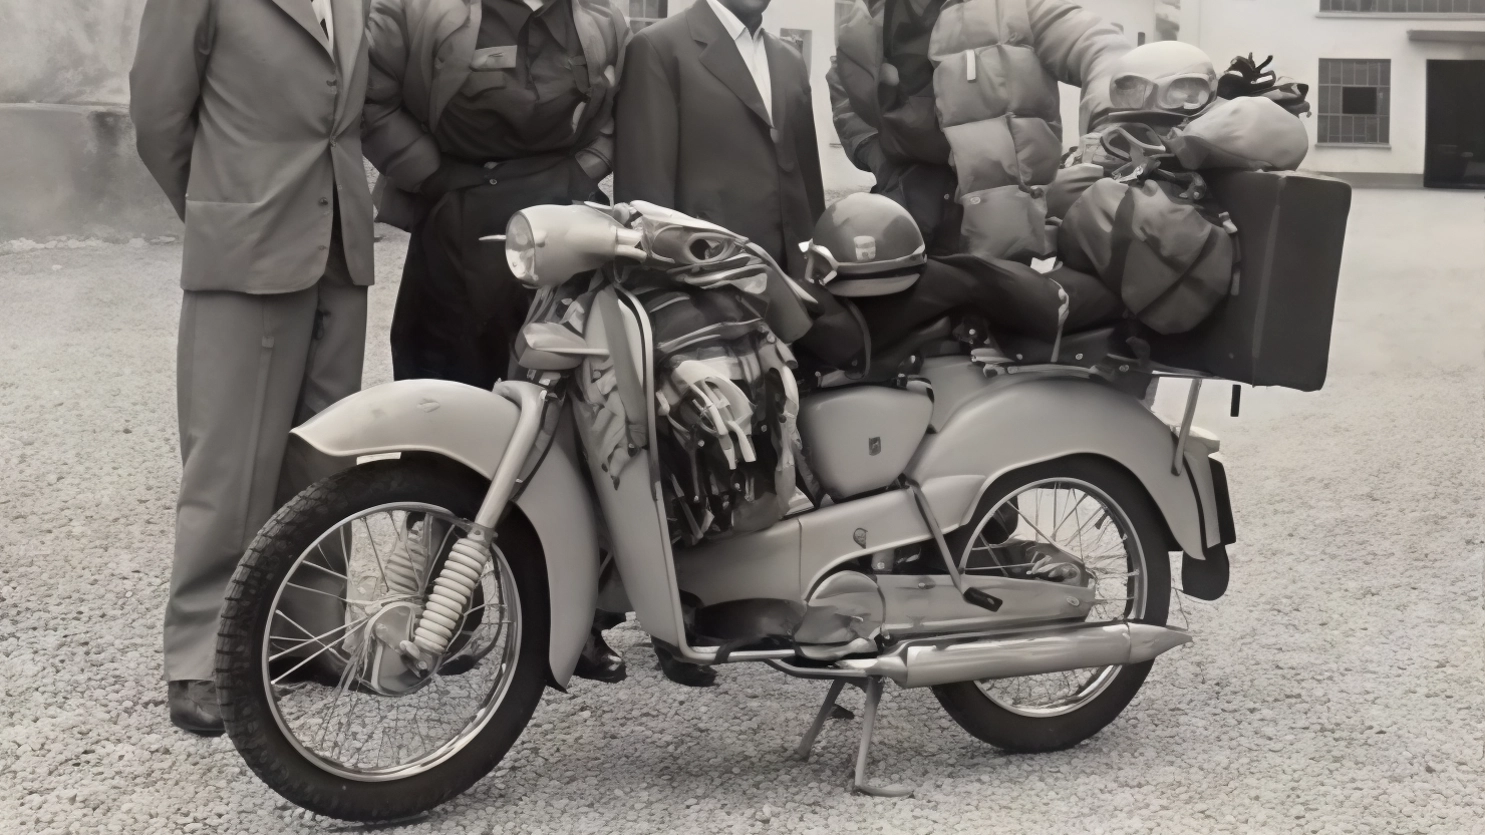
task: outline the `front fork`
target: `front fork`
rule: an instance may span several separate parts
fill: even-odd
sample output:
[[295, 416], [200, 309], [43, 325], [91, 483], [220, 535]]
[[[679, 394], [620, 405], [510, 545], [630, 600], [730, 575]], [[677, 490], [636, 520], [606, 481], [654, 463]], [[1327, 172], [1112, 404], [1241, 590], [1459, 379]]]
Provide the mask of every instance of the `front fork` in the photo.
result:
[[[488, 490], [468, 532], [455, 543], [436, 578], [426, 604], [411, 627], [411, 637], [398, 643], [401, 653], [415, 669], [425, 673], [434, 669], [454, 638], [472, 597], [492, 559], [496, 525], [535, 467], [527, 464], [541, 460], [540, 440], [549, 404], [557, 397], [547, 388], [530, 382], [502, 381], [494, 386], [494, 392], [519, 406], [519, 415], [510, 442], [494, 473]], [[542, 381], [551, 385], [553, 377]]]

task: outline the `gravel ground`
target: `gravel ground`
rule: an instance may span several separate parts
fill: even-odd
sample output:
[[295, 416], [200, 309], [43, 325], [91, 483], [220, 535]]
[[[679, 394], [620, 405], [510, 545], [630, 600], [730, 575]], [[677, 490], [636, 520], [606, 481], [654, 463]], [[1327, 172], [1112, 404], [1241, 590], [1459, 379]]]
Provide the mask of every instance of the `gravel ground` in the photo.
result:
[[[918, 787], [917, 798], [885, 801], [845, 793], [859, 722], [832, 721], [809, 764], [787, 759], [825, 688], [757, 668], [725, 669], [718, 688], [696, 692], [664, 683], [632, 625], [612, 633], [631, 664], [631, 680], [615, 687], [576, 681], [568, 695], [551, 692], [500, 770], [457, 801], [405, 829], [412, 832], [580, 832], [1449, 833], [1485, 832], [1482, 787], [1482, 390], [1485, 206], [1477, 194], [1359, 192], [1328, 388], [1321, 394], [1249, 391], [1241, 420], [1227, 419], [1225, 389], [1207, 398], [1200, 422], [1225, 438], [1239, 533], [1232, 592], [1217, 604], [1184, 603], [1198, 642], [1163, 659], [1126, 715], [1094, 740], [1064, 754], [1034, 757], [1003, 756], [954, 727], [927, 691], [888, 690], [873, 772]], [[77, 242], [62, 248], [9, 246], [0, 261], [0, 691], [0, 829], [9, 832], [331, 832], [357, 829], [294, 811], [247, 772], [226, 739], [196, 740], [168, 725], [158, 655], [177, 471], [173, 376], [179, 246], [138, 241], [130, 245]], [[405, 238], [391, 235], [380, 246], [368, 383], [389, 378], [385, 335]], [[1179, 410], [1179, 384], [1159, 399], [1162, 413]]]

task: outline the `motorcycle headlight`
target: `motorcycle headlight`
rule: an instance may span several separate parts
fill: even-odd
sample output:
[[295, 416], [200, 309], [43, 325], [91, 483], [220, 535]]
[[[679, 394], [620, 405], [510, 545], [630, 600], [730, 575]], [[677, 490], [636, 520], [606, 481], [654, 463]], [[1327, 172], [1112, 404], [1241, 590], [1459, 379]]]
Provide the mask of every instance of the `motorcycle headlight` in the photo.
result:
[[1160, 94], [1159, 109], [1170, 111], [1195, 111], [1208, 104], [1213, 94], [1213, 83], [1209, 77], [1202, 75], [1179, 77], [1169, 82]]
[[534, 284], [536, 280], [536, 252], [537, 244], [530, 220], [522, 213], [517, 213], [511, 219], [507, 226], [505, 247], [507, 262], [514, 277], [523, 283]]
[[1155, 87], [1154, 82], [1139, 76], [1128, 75], [1115, 78], [1110, 87], [1111, 103], [1116, 110], [1137, 110], [1146, 109]]

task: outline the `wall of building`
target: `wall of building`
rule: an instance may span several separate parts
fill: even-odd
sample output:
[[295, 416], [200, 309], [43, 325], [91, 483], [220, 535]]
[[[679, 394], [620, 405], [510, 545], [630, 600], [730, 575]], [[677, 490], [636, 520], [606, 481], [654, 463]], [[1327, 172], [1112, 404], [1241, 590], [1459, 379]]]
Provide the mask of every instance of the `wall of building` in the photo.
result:
[[127, 75], [133, 56], [144, 0], [0, 0], [0, 167], [0, 193], [13, 198], [0, 202], [0, 240], [70, 234], [143, 235], [178, 232], [180, 223], [136, 155], [133, 126], [127, 115], [128, 89]]
[[[1184, 0], [1182, 38], [1201, 46], [1221, 64], [1238, 54], [1276, 55], [1274, 67], [1283, 74], [1312, 86], [1311, 101], [1318, 106], [1319, 59], [1389, 59], [1391, 63], [1391, 147], [1314, 147], [1305, 167], [1313, 170], [1342, 173], [1359, 172], [1420, 176], [1424, 168], [1427, 60], [1485, 59], [1485, 46], [1412, 42], [1407, 30], [1485, 30], [1485, 18], [1445, 17], [1438, 15], [1321, 15], [1319, 0]], [[1304, 120], [1314, 142], [1316, 135], [1317, 119]]]
[[144, 0], [5, 0], [0, 5], [0, 103], [30, 103], [94, 105], [124, 105], [128, 102], [127, 73], [132, 60]]

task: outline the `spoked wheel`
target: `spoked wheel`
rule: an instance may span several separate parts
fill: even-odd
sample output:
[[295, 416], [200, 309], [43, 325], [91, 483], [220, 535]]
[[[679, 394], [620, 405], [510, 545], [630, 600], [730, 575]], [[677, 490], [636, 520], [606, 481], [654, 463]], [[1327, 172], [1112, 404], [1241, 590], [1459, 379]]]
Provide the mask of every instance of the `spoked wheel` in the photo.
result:
[[355, 821], [390, 820], [426, 811], [463, 792], [499, 763], [529, 721], [545, 686], [548, 622], [542, 557], [534, 534], [518, 519], [501, 524], [491, 559], [478, 578], [445, 653], [428, 670], [419, 670], [398, 648], [409, 638], [453, 545], [467, 533], [487, 486], [467, 471], [411, 456], [359, 466], [309, 487], [274, 516], [249, 548], [229, 587], [218, 640], [217, 678], [224, 719], [232, 742], [261, 779], [286, 798], [315, 813]]
[[[1126, 472], [1099, 458], [1077, 457], [1032, 466], [997, 480], [977, 507], [974, 522], [948, 539], [962, 570], [970, 574], [1001, 574], [1035, 579], [1053, 577], [1094, 588], [1095, 600], [1086, 622], [1136, 622], [1165, 625], [1171, 584], [1163, 526], [1144, 488]], [[954, 720], [977, 738], [1008, 751], [1033, 753], [1061, 750], [1088, 739], [1112, 722], [1133, 699], [1154, 663], [1142, 663], [933, 687], [936, 697]]]

